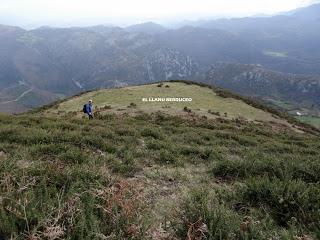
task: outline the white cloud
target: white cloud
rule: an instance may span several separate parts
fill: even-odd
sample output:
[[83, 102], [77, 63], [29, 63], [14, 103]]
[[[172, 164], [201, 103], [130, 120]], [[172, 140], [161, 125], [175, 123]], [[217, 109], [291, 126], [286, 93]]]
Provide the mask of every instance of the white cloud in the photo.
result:
[[216, 0], [53, 0], [0, 0], [0, 16], [11, 16], [11, 18], [22, 19], [35, 22], [65, 22], [80, 21], [84, 22], [89, 20], [96, 21], [122, 22], [133, 20], [137, 21], [167, 19], [172, 19], [199, 18], [211, 16], [241, 16], [259, 13], [274, 13], [276, 12], [290, 10], [308, 3], [313, 0]]

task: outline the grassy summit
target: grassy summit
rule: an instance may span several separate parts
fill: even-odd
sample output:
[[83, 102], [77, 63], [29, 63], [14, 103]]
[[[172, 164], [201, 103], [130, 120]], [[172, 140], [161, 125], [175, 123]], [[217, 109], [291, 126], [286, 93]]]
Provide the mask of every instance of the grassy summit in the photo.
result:
[[[270, 113], [260, 109], [253, 107], [238, 99], [222, 97], [208, 87], [192, 84], [188, 84], [181, 82], [167, 82], [160, 84], [154, 84], [137, 86], [114, 89], [105, 89], [87, 93], [63, 102], [48, 110], [47, 113], [52, 113], [55, 115], [59, 112], [81, 112], [82, 107], [89, 99], [93, 99], [95, 107], [102, 112], [113, 113], [125, 112], [128, 113], [151, 113], [159, 111], [171, 115], [186, 115], [186, 107], [198, 116], [205, 116], [209, 118], [215, 118], [219, 116], [225, 116], [229, 119], [241, 117], [251, 121], [271, 121], [286, 124], [285, 120], [277, 118]], [[192, 98], [192, 102], [163, 102], [151, 101], [145, 102], [141, 100], [144, 98], [168, 98], [166, 97], [187, 98]]]
[[[310, 133], [294, 131], [293, 127], [274, 122], [248, 121], [241, 117], [235, 118], [238, 107], [228, 111], [228, 116], [201, 117], [210, 110], [227, 112], [217, 102], [232, 109], [232, 102], [250, 110], [253, 119], [260, 116], [257, 112], [284, 122], [268, 113], [250, 106], [239, 100], [223, 98], [211, 93], [205, 94], [208, 90], [198, 86], [170, 83], [169, 89], [193, 88], [203, 92], [199, 98], [190, 90], [190, 97], [194, 97], [192, 104], [196, 104], [197, 99], [213, 99], [215, 103], [199, 101], [199, 105], [186, 105], [192, 112], [182, 111], [186, 104], [172, 104], [170, 110], [176, 108], [176, 115], [158, 112], [163, 109], [152, 102], [155, 112], [143, 112], [144, 105], [139, 98], [144, 97], [142, 92], [138, 96], [136, 102], [130, 93], [141, 90], [137, 87], [94, 92], [74, 98], [43, 111], [16, 116], [0, 116], [0, 239], [187, 239], [276, 239], [319, 239], [320, 207], [319, 161], [320, 151], [319, 136]], [[80, 113], [62, 112], [62, 109], [73, 112], [73, 107], [80, 109], [83, 103], [90, 96], [100, 107], [111, 104], [111, 109], [103, 109], [93, 121], [82, 119]], [[115, 99], [122, 92], [128, 93], [122, 98], [130, 98], [118, 104]], [[144, 86], [158, 95], [161, 90], [155, 85]], [[193, 114], [196, 108], [202, 114]], [[129, 107], [131, 102], [138, 105]], [[110, 94], [104, 96], [104, 91]]]

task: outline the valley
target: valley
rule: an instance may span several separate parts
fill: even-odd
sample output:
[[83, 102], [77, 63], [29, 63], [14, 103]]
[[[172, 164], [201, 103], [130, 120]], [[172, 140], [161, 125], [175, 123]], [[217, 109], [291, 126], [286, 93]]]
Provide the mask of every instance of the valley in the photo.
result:
[[[0, 112], [17, 113], [84, 91], [102, 88], [123, 86], [170, 80], [193, 80], [212, 84], [207, 77], [212, 70], [212, 65], [216, 67], [221, 63], [230, 64], [257, 65], [269, 72], [273, 71], [273, 78], [299, 81], [299, 86], [294, 94], [306, 93], [305, 89], [312, 88], [313, 83], [319, 80], [320, 58], [318, 51], [312, 50], [318, 48], [319, 37], [317, 29], [319, 25], [318, 18], [319, 4], [315, 4], [305, 8], [300, 8], [293, 12], [267, 17], [258, 17], [223, 19], [198, 22], [192, 22], [178, 28], [169, 28], [155, 23], [149, 22], [126, 27], [103, 25], [84, 27], [56, 28], [44, 27], [28, 30], [13, 26], [0, 25], [0, 103]], [[292, 97], [288, 98], [288, 90], [284, 85], [279, 89], [279, 82], [271, 88], [277, 96], [271, 100], [280, 101], [291, 101]], [[26, 86], [31, 86], [34, 90], [24, 98], [9, 104], [7, 102], [18, 98]], [[305, 107], [309, 109], [313, 104], [320, 105], [313, 100], [319, 97], [314, 95], [296, 108]], [[245, 88], [246, 82], [239, 79], [238, 87]], [[259, 91], [250, 96], [260, 96]], [[270, 87], [261, 85], [261, 90]], [[311, 12], [304, 17], [302, 13]], [[238, 91], [233, 85], [232, 91]], [[223, 65], [219, 71], [224, 71]]]
[[[320, 119], [320, 76], [314, 75], [285, 74], [283, 73], [264, 68], [260, 65], [246, 64], [236, 64], [218, 63], [211, 66], [211, 69], [208, 73], [205, 81], [209, 84], [236, 92], [242, 95], [259, 99], [269, 105], [281, 111], [283, 111], [303, 121], [305, 120], [313, 125], [318, 127], [317, 123]], [[305, 117], [300, 117], [302, 115]], [[312, 119], [311, 121], [307, 119]]]

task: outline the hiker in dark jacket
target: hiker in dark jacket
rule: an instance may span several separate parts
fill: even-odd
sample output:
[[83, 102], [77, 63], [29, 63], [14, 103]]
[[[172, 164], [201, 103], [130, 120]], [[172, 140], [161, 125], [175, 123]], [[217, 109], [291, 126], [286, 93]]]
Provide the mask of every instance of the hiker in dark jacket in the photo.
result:
[[94, 101], [90, 100], [89, 101], [84, 107], [84, 112], [88, 115], [89, 119], [93, 119], [93, 102]]

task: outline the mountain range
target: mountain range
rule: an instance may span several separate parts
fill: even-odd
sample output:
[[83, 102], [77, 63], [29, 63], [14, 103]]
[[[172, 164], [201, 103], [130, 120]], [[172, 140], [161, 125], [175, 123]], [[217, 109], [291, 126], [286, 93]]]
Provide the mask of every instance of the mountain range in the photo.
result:
[[267, 101], [272, 100], [286, 102], [296, 107], [306, 107], [310, 109], [320, 107], [320, 76], [314, 75], [286, 74], [263, 68], [261, 65], [217, 63], [212, 65], [205, 81], [216, 86], [231, 90], [242, 95], [259, 98]]
[[[168, 29], [158, 24], [150, 22], [131, 26], [124, 28], [105, 26], [58, 28], [43, 27], [29, 31], [18, 27], [0, 25], [0, 112], [20, 112], [52, 101], [59, 98], [92, 89], [110, 87], [115, 87], [173, 79], [192, 79], [198, 81], [211, 81], [206, 78], [212, 71], [211, 65], [222, 66], [221, 71], [226, 70], [225, 66], [216, 62], [225, 62], [229, 64], [245, 64], [257, 64], [266, 69], [280, 72], [278, 76], [284, 79], [292, 79], [292, 74], [296, 74], [294, 78], [301, 84], [310, 85], [317, 76], [304, 76], [320, 74], [320, 51], [314, 51], [319, 48], [320, 32], [320, 3], [285, 14], [269, 17], [221, 19], [211, 21], [191, 22], [189, 26], [185, 26], [178, 29]], [[275, 86], [278, 97], [288, 94]], [[305, 101], [312, 103], [314, 96]], [[247, 82], [243, 81], [242, 89], [246, 86]], [[286, 95], [283, 99], [291, 99]], [[256, 91], [254, 95], [261, 96]]]

